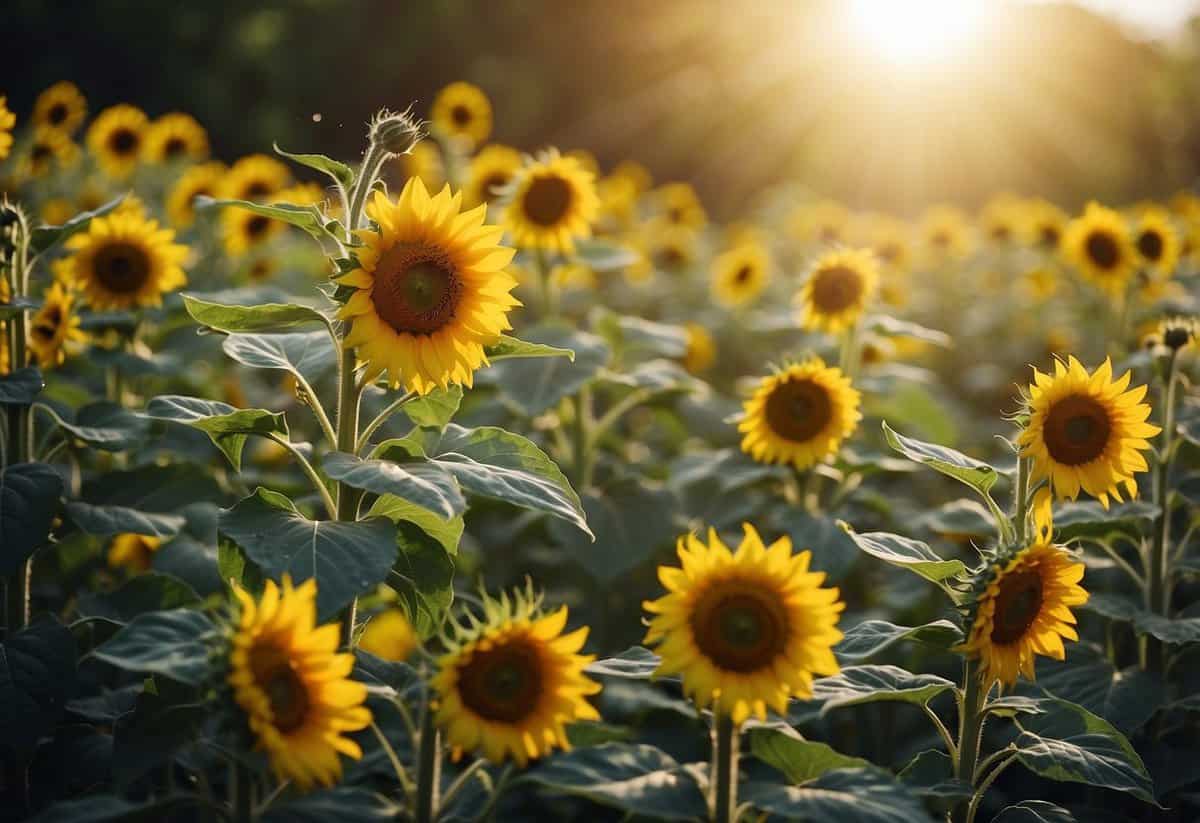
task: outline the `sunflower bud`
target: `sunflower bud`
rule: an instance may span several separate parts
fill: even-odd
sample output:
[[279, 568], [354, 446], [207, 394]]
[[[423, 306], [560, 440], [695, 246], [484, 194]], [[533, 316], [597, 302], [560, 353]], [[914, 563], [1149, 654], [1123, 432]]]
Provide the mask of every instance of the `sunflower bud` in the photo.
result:
[[411, 109], [400, 113], [394, 113], [384, 109], [378, 112], [370, 125], [369, 137], [371, 142], [391, 155], [409, 154], [423, 136], [423, 123], [413, 116]]
[[1163, 345], [1173, 351], [1178, 351], [1191, 343], [1196, 337], [1196, 322], [1189, 318], [1176, 317], [1166, 320], [1161, 324], [1159, 336]]

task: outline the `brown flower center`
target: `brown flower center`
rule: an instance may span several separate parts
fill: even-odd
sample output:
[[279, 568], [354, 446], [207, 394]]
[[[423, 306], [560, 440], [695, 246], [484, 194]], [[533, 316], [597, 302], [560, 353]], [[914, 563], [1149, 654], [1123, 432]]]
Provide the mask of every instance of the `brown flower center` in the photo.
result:
[[1039, 233], [1040, 242], [1044, 247], [1051, 248], [1057, 247], [1060, 239], [1060, 232], [1057, 226], [1047, 224], [1042, 226]]
[[572, 200], [572, 189], [567, 181], [557, 176], [549, 175], [534, 178], [526, 191], [523, 201], [523, 209], [528, 219], [541, 226], [553, 226], [559, 223], [568, 213]]
[[106, 245], [97, 251], [93, 260], [93, 269], [98, 280], [107, 291], [124, 294], [137, 292], [145, 283], [150, 275], [151, 261], [143, 248], [134, 244], [118, 241]]
[[483, 180], [481, 187], [481, 191], [484, 201], [489, 203], [499, 196], [498, 189], [502, 188], [510, 181], [510, 176], [506, 174], [494, 173]]
[[43, 168], [49, 161], [53, 154], [53, 150], [49, 145], [42, 143], [34, 143], [31, 148], [30, 157], [33, 166], [38, 169]]
[[686, 257], [681, 249], [672, 245], [658, 250], [654, 256], [656, 268], [668, 270], [677, 268], [686, 262]]
[[242, 199], [251, 200], [255, 200], [263, 198], [272, 193], [273, 189], [268, 183], [262, 180], [252, 180], [243, 188], [242, 195]]
[[752, 278], [753, 270], [749, 265], [744, 265], [738, 269], [734, 276], [734, 281], [739, 285], [744, 285]]
[[941, 248], [949, 246], [951, 239], [949, 232], [942, 230], [937, 230], [931, 236], [931, 241], [934, 246]]
[[841, 232], [838, 227], [830, 225], [825, 225], [820, 227], [817, 234], [820, 242], [829, 245], [839, 242], [841, 238]]
[[730, 580], [711, 584], [699, 597], [692, 612], [690, 626], [697, 645], [702, 653], [719, 668], [740, 673], [754, 672], [772, 664], [785, 650], [789, 632], [789, 622], [785, 607], [777, 594], [752, 581]]
[[813, 303], [818, 310], [824, 313], [837, 313], [853, 306], [862, 296], [864, 284], [861, 274], [853, 268], [842, 265], [836, 265], [820, 269], [813, 275], [812, 292]]
[[255, 648], [252, 653], [251, 666], [255, 681], [265, 694], [271, 707], [273, 724], [280, 732], [287, 734], [302, 726], [310, 708], [310, 701], [307, 686], [295, 670], [286, 652], [272, 646]]
[[464, 706], [486, 720], [504, 723], [520, 723], [536, 709], [543, 691], [542, 662], [538, 648], [524, 639], [511, 639], [489, 649], [474, 652], [459, 670], [458, 689]]
[[110, 135], [108, 143], [110, 150], [115, 154], [122, 156], [135, 155], [140, 143], [140, 138], [137, 133], [127, 128], [119, 128]]
[[991, 228], [990, 232], [992, 239], [998, 242], [1006, 242], [1011, 236], [1011, 228], [1005, 224], [994, 224]]
[[1111, 431], [1111, 422], [1105, 408], [1094, 398], [1083, 395], [1071, 395], [1054, 403], [1047, 414], [1043, 429], [1043, 438], [1049, 454], [1055, 461], [1067, 465], [1078, 465], [1087, 463], [1101, 456], [1105, 451]]
[[882, 262], [889, 264], [893, 264], [899, 261], [901, 254], [901, 249], [898, 243], [886, 243], [876, 248], [876, 254]]
[[1114, 268], [1119, 261], [1120, 253], [1116, 240], [1113, 236], [1105, 232], [1091, 232], [1086, 239], [1085, 248], [1088, 258], [1097, 266], [1104, 269]]
[[63, 103], [59, 102], [51, 106], [47, 113], [47, 121], [50, 125], [57, 126], [64, 122], [67, 118], [68, 114], [68, 107]]
[[440, 249], [422, 245], [397, 245], [381, 256], [374, 273], [375, 283], [371, 295], [377, 314], [398, 333], [431, 334], [442, 328], [454, 318], [463, 287], [455, 266], [446, 253]]
[[187, 141], [181, 137], [175, 136], [168, 139], [163, 147], [163, 151], [164, 157], [171, 159], [176, 158], [184, 154], [188, 148]]
[[46, 307], [45, 311], [39, 314], [31, 329], [32, 335], [42, 343], [49, 343], [53, 340], [63, 320], [61, 307], [54, 305]]
[[765, 414], [768, 425], [779, 436], [792, 441], [801, 442], [811, 439], [825, 428], [832, 418], [833, 407], [827, 389], [807, 378], [791, 380], [776, 387], [766, 399]]
[[1001, 579], [996, 599], [991, 640], [996, 643], [1005, 644], [1011, 643], [1021, 638], [1039, 615], [1043, 601], [1043, 586], [1042, 577], [1036, 569], [1024, 569], [1008, 573]]
[[1149, 261], [1154, 262], [1159, 260], [1164, 250], [1163, 236], [1154, 230], [1142, 231], [1137, 240], [1137, 248], [1142, 257]]
[[454, 124], [458, 127], [464, 127], [472, 121], [472, 113], [468, 107], [462, 104], [454, 106], [451, 110], [451, 118]]
[[254, 215], [245, 222], [245, 231], [247, 236], [253, 239], [258, 239], [267, 232], [270, 227], [271, 221], [268, 217], [261, 215]]

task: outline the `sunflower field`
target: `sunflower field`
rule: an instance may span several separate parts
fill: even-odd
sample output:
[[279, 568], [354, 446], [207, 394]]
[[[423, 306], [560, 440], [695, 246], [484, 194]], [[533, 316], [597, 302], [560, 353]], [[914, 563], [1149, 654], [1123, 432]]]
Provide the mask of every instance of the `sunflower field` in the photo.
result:
[[[783, 174], [728, 202], [684, 173], [663, 175], [637, 156], [532, 138], [518, 147], [494, 138], [523, 113], [519, 95], [492, 95], [483, 71], [448, 72], [428, 98], [372, 100], [369, 122], [339, 126], [338, 147], [210, 132], [199, 114], [89, 96], [87, 74], [35, 87], [10, 74], [0, 90], [0, 819], [51, 821], [733, 821], [1039, 823], [1200, 820], [1200, 189], [1166, 165], [1124, 190], [1107, 179], [1080, 197], [980, 183], [981, 197], [874, 201]], [[849, 145], [888, 138], [846, 130]], [[315, 136], [323, 115], [298, 111]], [[215, 159], [243, 139], [252, 151]]]

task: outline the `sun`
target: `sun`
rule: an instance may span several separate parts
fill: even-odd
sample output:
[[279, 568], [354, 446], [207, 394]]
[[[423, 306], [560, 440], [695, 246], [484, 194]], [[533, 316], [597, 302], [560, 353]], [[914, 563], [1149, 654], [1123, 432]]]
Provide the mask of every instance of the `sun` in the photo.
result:
[[912, 64], [937, 62], [967, 51], [972, 34], [980, 29], [986, 6], [985, 0], [908, 0], [904, 3], [893, 0], [852, 0], [849, 4], [850, 17], [865, 48], [880, 57], [896, 63]]

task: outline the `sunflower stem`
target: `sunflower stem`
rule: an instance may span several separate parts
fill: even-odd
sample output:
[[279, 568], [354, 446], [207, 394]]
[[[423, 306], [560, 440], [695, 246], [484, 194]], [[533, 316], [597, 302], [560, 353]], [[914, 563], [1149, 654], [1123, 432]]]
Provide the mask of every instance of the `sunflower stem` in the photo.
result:
[[739, 735], [737, 727], [729, 713], [718, 710], [714, 713], [712, 794], [710, 800], [710, 816], [715, 823], [734, 823], [737, 803], [736, 794], [738, 772], [738, 751]]
[[1018, 456], [1017, 463], [1017, 481], [1014, 491], [1014, 519], [1015, 539], [1018, 547], [1022, 547], [1026, 544], [1029, 513], [1030, 460]]
[[353, 233], [359, 226], [368, 195], [378, 178], [383, 164], [389, 155], [387, 149], [379, 143], [370, 142], [350, 195], [346, 226], [348, 243], [353, 241]]
[[539, 281], [541, 286], [542, 320], [547, 321], [557, 317], [557, 294], [554, 286], [551, 268], [545, 250], [539, 247], [536, 252]]
[[595, 440], [592, 435], [592, 431], [595, 426], [591, 387], [585, 384], [579, 391], [576, 404], [573, 436], [575, 485], [580, 491], [591, 486], [594, 461]]
[[974, 823], [978, 809], [986, 793], [992, 784], [998, 777], [1017, 757], [1017, 753], [1013, 752], [1008, 754], [1006, 758], [982, 780], [970, 799], [965, 816], [965, 823]]
[[[4, 449], [4, 466], [32, 461], [34, 444], [31, 405], [7, 405], [7, 442]], [[6, 602], [5, 618], [6, 634], [10, 636], [28, 625], [30, 614], [30, 585], [32, 557], [7, 577], [5, 586]], [[9, 292], [14, 301], [27, 296], [29, 284], [28, 233], [25, 217], [16, 209], [16, 220], [11, 227], [11, 242], [6, 238], [3, 243], [10, 246], [10, 256], [7, 268]], [[9, 371], [14, 371], [26, 366], [29, 316], [28, 309], [14, 313], [8, 324]], [[26, 784], [23, 768], [18, 789]]]
[[[986, 716], [984, 708], [988, 691], [973, 661], [969, 659], [964, 663], [964, 695], [960, 705], [958, 737], [958, 756], [955, 769], [955, 776], [974, 785], [974, 779], [978, 763], [983, 729]], [[968, 808], [965, 800], [954, 809], [953, 820], [957, 823], [964, 823], [967, 818]]]
[[[337, 423], [337, 451], [354, 454], [358, 436], [358, 422], [361, 391], [355, 379], [356, 357], [353, 349], [343, 349], [340, 363]], [[337, 482], [336, 519], [345, 522], [353, 522], [357, 517], [359, 494], [356, 489], [343, 482]], [[357, 608], [357, 598], [351, 600], [341, 617], [342, 633], [342, 645], [352, 647]], [[343, 331], [344, 335], [349, 333], [350, 324], [346, 323]]]
[[407, 391], [390, 404], [376, 416], [363, 430], [356, 440], [354, 454], [359, 454], [369, 442], [371, 436], [383, 425], [405, 404], [415, 397], [414, 393]]
[[[1178, 350], [1173, 348], [1169, 358], [1163, 390], [1163, 420], [1162, 443], [1153, 477], [1154, 502], [1160, 508], [1149, 560], [1146, 570], [1147, 575], [1146, 602], [1148, 609], [1154, 614], [1168, 617], [1170, 598], [1167, 583], [1169, 573], [1167, 559], [1170, 536], [1170, 501], [1169, 476], [1174, 447], [1175, 407], [1175, 391], [1177, 372]], [[1165, 670], [1165, 649], [1161, 640], [1149, 635], [1142, 635], [1141, 662], [1143, 670], [1161, 673]]]
[[415, 811], [415, 823], [432, 823], [437, 819], [439, 808], [438, 792], [440, 781], [440, 769], [441, 765], [440, 748], [441, 744], [439, 731], [435, 721], [435, 712], [431, 701], [426, 701], [419, 741], [417, 787], [417, 797]]
[[843, 337], [839, 360], [839, 366], [842, 372], [852, 380], [856, 377], [860, 362], [861, 320], [857, 320], [846, 331]]
[[249, 823], [255, 819], [253, 788], [253, 776], [249, 768], [241, 762], [237, 760], [230, 772], [233, 820], [237, 823]]

